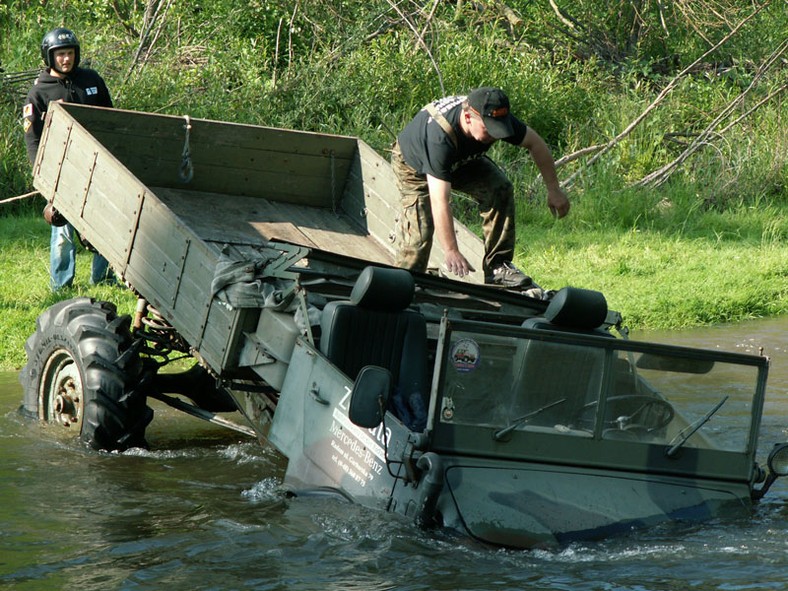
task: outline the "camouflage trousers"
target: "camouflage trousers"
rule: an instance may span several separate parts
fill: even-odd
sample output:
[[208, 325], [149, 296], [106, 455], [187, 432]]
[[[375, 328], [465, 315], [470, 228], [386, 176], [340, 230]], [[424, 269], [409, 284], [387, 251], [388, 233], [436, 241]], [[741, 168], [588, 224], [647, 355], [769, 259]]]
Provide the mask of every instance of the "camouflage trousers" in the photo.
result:
[[[504, 262], [513, 260], [515, 244], [515, 211], [513, 186], [502, 170], [486, 155], [463, 162], [451, 175], [452, 189], [466, 194], [476, 201], [481, 215], [485, 252], [482, 264], [485, 277], [491, 276], [493, 270]], [[395, 266], [423, 272], [427, 269], [434, 233], [434, 227], [427, 181], [425, 176], [420, 175], [403, 160], [398, 144], [394, 144], [391, 160], [401, 198], [401, 209], [397, 226]], [[468, 262], [475, 266], [475, 261]]]

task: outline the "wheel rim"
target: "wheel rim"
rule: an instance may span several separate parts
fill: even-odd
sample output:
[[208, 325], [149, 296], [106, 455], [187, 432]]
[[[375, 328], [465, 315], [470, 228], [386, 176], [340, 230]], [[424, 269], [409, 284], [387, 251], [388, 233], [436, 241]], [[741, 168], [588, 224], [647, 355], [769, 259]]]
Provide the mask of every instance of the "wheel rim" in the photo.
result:
[[84, 399], [82, 379], [78, 366], [71, 354], [66, 349], [57, 349], [52, 353], [44, 367], [39, 394], [40, 419], [80, 433], [84, 414]]

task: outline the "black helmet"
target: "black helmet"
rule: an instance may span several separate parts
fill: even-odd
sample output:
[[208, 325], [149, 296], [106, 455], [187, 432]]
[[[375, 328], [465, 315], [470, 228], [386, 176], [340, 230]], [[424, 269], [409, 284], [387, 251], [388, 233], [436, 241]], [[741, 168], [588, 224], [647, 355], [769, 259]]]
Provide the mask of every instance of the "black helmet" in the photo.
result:
[[44, 37], [41, 44], [41, 55], [44, 62], [48, 67], [54, 67], [54, 50], [62, 48], [73, 47], [75, 51], [74, 67], [78, 66], [80, 61], [80, 44], [74, 32], [69, 29], [63, 28], [56, 28], [47, 33]]

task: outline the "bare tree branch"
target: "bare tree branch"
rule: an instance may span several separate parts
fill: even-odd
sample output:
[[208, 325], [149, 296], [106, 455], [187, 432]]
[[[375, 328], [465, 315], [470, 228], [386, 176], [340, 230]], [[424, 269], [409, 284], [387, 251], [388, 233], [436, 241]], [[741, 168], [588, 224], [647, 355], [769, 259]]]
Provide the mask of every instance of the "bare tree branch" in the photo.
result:
[[554, 0], [548, 0], [551, 7], [558, 18], [567, 28], [575, 32], [579, 29], [583, 29], [576, 20], [567, 15], [559, 8]]
[[430, 26], [432, 19], [439, 4], [441, 0], [433, 0], [433, 5], [427, 17], [419, 35], [419, 37], [425, 37], [426, 31]]
[[635, 184], [639, 186], [653, 185], [658, 186], [667, 181], [670, 177], [690, 156], [709, 143], [710, 136], [714, 135], [719, 136], [742, 120], [763, 104], [788, 88], [788, 84], [784, 84], [742, 115], [727, 125], [720, 131], [714, 132], [715, 128], [723, 121], [743, 102], [746, 97], [758, 84], [767, 71], [780, 60], [781, 55], [788, 49], [788, 40], [786, 40], [771, 54], [759, 68], [749, 86], [731, 101], [726, 106], [689, 145], [677, 158], [659, 169], [647, 175]]
[[442, 94], [446, 93], [441, 72], [439, 67], [429, 47], [414, 25], [408, 17], [400, 8], [394, 0], [386, 0], [392, 8], [408, 26], [417, 38], [418, 44], [422, 46], [429, 58], [437, 75]]
[[509, 24], [510, 30], [512, 31], [523, 24], [523, 21], [515, 11], [504, 2], [497, 0], [492, 0], [492, 2], [497, 9], [502, 14]]
[[[690, 72], [707, 57], [728, 41], [746, 24], [764, 9], [770, 3], [768, 1], [755, 8], [753, 12], [746, 17], [718, 42], [681, 71], [667, 84], [653, 101], [623, 130], [600, 148], [592, 158], [584, 165], [587, 169], [605, 154], [614, 148], [647, 118], [651, 112], [655, 110], [675, 88], [681, 79]], [[569, 176], [562, 184], [568, 188], [583, 171], [583, 168]]]
[[[123, 81], [120, 86], [119, 96], [140, 62], [143, 52], [146, 52], [145, 60], [141, 60], [143, 65], [148, 58], [155, 41], [159, 36], [164, 26], [166, 19], [166, 15], [174, 0], [162, 0], [147, 0], [143, 26], [138, 47], [134, 57]], [[160, 21], [151, 41], [151, 34], [161, 15], [161, 21]], [[162, 5], [164, 8], [162, 12]]]

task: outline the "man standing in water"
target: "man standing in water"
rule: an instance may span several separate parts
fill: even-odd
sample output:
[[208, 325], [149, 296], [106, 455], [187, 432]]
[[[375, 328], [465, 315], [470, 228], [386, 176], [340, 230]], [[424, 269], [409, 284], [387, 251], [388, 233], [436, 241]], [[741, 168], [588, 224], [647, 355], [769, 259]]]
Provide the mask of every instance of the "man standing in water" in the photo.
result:
[[483, 221], [484, 249], [483, 269], [486, 282], [512, 288], [530, 286], [532, 280], [513, 265], [515, 242], [515, 210], [513, 185], [502, 171], [485, 153], [498, 140], [527, 149], [539, 169], [547, 189], [547, 205], [556, 216], [564, 218], [571, 206], [558, 181], [554, 161], [547, 145], [537, 133], [511, 114], [509, 98], [498, 88], [484, 87], [473, 90], [468, 96], [451, 96], [431, 103], [419, 112], [398, 136], [391, 159], [402, 199], [402, 210], [399, 224], [396, 265], [421, 272], [426, 271], [434, 233], [444, 250], [446, 267], [450, 272], [462, 277], [475, 270], [459, 249], [455, 233], [450, 199], [453, 188], [469, 195], [478, 203]]
[[[23, 108], [23, 121], [27, 151], [30, 162], [34, 165], [49, 103], [57, 101], [107, 107], [113, 106], [107, 86], [101, 76], [93, 70], [79, 67], [80, 57], [80, 44], [75, 34], [67, 28], [57, 28], [45, 34], [41, 46], [41, 55], [46, 67], [37, 78], [28, 94], [26, 103]], [[75, 260], [74, 227], [51, 209], [47, 218], [51, 225], [50, 263], [51, 286], [54, 291], [72, 285], [75, 274]], [[104, 281], [114, 281], [114, 276], [108, 266], [108, 262], [99, 253], [94, 253], [91, 270], [91, 283], [95, 284]]]

